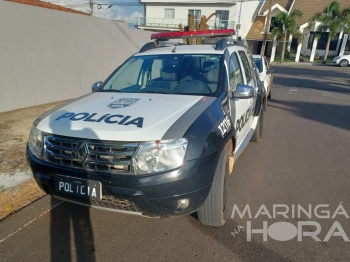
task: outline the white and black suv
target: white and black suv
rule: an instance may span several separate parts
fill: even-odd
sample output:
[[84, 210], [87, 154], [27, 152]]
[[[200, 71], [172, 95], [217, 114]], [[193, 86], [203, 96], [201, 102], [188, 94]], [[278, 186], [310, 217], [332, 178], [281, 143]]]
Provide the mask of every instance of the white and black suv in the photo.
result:
[[209, 30], [190, 35], [200, 37], [215, 36], [199, 45], [186, 45], [163, 42], [170, 38], [190, 37], [189, 32], [153, 34], [154, 42], [150, 42], [113, 72], [104, 82], [98, 82], [93, 85], [93, 92], [54, 109], [39, 117], [33, 124], [27, 148], [27, 159], [37, 183], [45, 192], [65, 201], [125, 213], [164, 218], [186, 215], [197, 211], [199, 220], [205, 225], [220, 226], [224, 224], [228, 215], [228, 180], [234, 163], [249, 141], [260, 141], [263, 132], [262, 88], [256, 77], [251, 57], [244, 48], [225, 36], [233, 34], [233, 30]]

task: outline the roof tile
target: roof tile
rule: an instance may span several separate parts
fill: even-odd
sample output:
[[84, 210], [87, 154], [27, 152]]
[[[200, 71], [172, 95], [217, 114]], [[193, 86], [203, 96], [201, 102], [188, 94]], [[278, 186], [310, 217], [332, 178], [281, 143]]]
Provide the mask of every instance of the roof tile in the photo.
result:
[[79, 14], [85, 15], [89, 15], [88, 14], [80, 11], [75, 10], [58, 5], [53, 4], [36, 0], [8, 0], [6, 1], [30, 5], [40, 7], [56, 10], [62, 11]]

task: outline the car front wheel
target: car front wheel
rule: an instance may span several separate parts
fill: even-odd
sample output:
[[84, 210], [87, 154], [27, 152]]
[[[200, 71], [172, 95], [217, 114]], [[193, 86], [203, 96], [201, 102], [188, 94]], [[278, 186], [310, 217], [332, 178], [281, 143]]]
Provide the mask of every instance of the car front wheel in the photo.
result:
[[212, 184], [209, 194], [205, 202], [201, 208], [197, 212], [198, 218], [201, 223], [205, 225], [214, 226], [223, 226], [227, 220], [228, 214], [228, 207], [229, 175], [230, 170], [229, 166], [230, 164], [229, 157], [232, 153], [232, 143], [228, 142], [220, 155], [220, 157], [217, 165]]
[[345, 59], [344, 59], [342, 60], [341, 60], [339, 64], [341, 68], [342, 67], [345, 67], [349, 65], [349, 61]]

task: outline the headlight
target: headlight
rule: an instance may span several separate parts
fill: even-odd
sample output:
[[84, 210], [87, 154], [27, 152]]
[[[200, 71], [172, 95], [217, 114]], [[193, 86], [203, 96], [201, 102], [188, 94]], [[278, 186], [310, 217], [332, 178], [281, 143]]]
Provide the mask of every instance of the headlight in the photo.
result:
[[340, 59], [339, 55], [338, 57], [336, 57], [332, 60], [335, 60]]
[[135, 174], [144, 174], [153, 173], [157, 172], [164, 171], [176, 168], [182, 165], [185, 155], [187, 149], [188, 141], [184, 137], [179, 139], [161, 140], [159, 141], [145, 142], [141, 145], [133, 159], [133, 163], [134, 169]]
[[42, 156], [43, 144], [43, 132], [38, 129], [34, 126], [33, 126], [30, 133], [28, 143], [29, 150], [38, 158], [41, 158]]

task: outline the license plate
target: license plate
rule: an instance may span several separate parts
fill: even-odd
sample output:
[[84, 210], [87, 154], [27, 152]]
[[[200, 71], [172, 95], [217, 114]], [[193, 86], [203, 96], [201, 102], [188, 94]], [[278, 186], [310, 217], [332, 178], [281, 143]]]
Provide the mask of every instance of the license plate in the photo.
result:
[[75, 178], [58, 175], [57, 174], [55, 183], [56, 185], [56, 191], [61, 193], [73, 195], [81, 197], [88, 198], [94, 200], [101, 200], [102, 196], [102, 186], [100, 182], [81, 179], [77, 179]]

